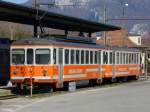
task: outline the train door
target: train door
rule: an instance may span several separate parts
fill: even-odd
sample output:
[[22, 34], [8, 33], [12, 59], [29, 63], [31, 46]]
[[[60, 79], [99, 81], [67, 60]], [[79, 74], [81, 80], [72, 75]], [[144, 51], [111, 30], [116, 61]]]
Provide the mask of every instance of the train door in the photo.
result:
[[112, 54], [112, 60], [113, 58], [112, 63], [112, 81], [115, 81], [115, 51], [113, 51]]
[[63, 64], [64, 60], [63, 62], [64, 58], [63, 53], [64, 55], [63, 50], [63, 48], [59, 48], [58, 51], [58, 62], [59, 70], [58, 74], [59, 72], [58, 76], [59, 82], [59, 87], [62, 87], [63, 85]]
[[34, 49], [30, 48], [29, 47], [26, 51], [26, 59], [27, 57], [26, 62], [28, 66], [27, 66], [25, 71], [29, 71], [27, 72], [28, 74], [29, 77], [30, 75], [30, 79], [34, 74], [33, 75], [34, 67], [34, 58], [35, 60], [34, 55]]
[[101, 51], [98, 51], [98, 56], [97, 54], [98, 60], [98, 78], [97, 82], [100, 84], [101, 84], [103, 80], [102, 81], [102, 76], [101, 69], [102, 69], [101, 62], [101, 58], [102, 60], [101, 56], [102, 58]]
[[98, 68], [98, 73], [100, 79], [101, 76], [101, 51], [98, 51], [98, 63], [99, 67]]

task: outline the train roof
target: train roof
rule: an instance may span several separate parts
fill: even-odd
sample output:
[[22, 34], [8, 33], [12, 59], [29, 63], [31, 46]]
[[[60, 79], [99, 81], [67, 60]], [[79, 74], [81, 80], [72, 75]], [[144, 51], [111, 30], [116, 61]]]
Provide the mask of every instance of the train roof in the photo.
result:
[[[38, 16], [45, 14], [45, 15], [42, 19], [42, 27], [46, 27], [51, 28], [64, 30], [69, 31], [79, 31], [83, 32], [92, 33], [100, 31], [105, 31], [120, 30], [121, 28], [116, 26], [104, 24], [103, 23], [95, 22], [78, 18], [74, 17], [67, 16], [60, 14], [47, 11], [39, 9], [38, 14], [40, 15]], [[36, 17], [37, 17], [37, 9], [34, 8], [21, 5], [19, 5], [12, 3], [5, 2], [1, 0], [0, 3], [0, 20], [2, 21], [6, 21], [19, 23], [31, 25], [35, 25], [40, 26], [40, 24]]]
[[17, 46], [22, 45], [20, 46], [24, 45], [28, 45], [39, 46], [45, 46], [49, 45], [56, 46], [61, 46], [76, 47], [83, 48], [100, 49], [115, 50], [122, 51], [126, 50], [124, 51], [141, 51], [137, 49], [133, 49], [125, 47], [124, 48], [118, 47], [114, 46], [116, 47], [105, 47], [104, 45], [94, 44], [78, 43], [74, 42], [70, 42], [58, 41], [53, 39], [47, 38], [48, 39], [43, 38], [45, 39], [37, 38], [31, 38], [29, 39], [24, 39], [18, 40], [13, 42], [12, 45], [16, 46], [17, 44]]

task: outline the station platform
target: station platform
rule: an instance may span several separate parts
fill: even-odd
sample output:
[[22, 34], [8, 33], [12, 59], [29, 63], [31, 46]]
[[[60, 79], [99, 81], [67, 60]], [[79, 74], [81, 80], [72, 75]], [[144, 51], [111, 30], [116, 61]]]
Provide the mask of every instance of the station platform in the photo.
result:
[[11, 88], [6, 86], [0, 86], [0, 97], [5, 96], [12, 95], [11, 90]]

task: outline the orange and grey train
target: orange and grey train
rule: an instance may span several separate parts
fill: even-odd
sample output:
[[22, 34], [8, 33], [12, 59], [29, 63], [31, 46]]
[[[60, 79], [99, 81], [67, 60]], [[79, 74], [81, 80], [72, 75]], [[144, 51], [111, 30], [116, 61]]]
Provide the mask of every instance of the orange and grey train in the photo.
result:
[[100, 82], [105, 79], [114, 79], [121, 78], [138, 77], [141, 73], [141, 66], [140, 59], [141, 51], [135, 49], [111, 48], [106, 48], [102, 46], [95, 44], [91, 44], [79, 42], [70, 42], [58, 41], [50, 39], [28, 39], [24, 40], [19, 40], [12, 43], [11, 48], [11, 53], [10, 60], [11, 58], [10, 76], [12, 83], [17, 85], [24, 84], [30, 84], [31, 80], [32, 80], [33, 85], [47, 84], [56, 87], [62, 87], [64, 83], [73, 82], [87, 80], [91, 82], [95, 81]]

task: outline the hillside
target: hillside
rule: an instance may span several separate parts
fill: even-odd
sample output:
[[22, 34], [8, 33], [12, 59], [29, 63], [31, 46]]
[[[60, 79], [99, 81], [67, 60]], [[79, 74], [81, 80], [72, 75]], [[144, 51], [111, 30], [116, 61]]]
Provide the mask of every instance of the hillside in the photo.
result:
[[[40, 8], [54, 12], [63, 14], [80, 18], [82, 18], [94, 21], [98, 21], [103, 22], [104, 3], [106, 6], [106, 10], [107, 8], [106, 15], [107, 19], [124, 18], [145, 18], [150, 18], [149, 11], [150, 13], [150, 9], [149, 7], [150, 1], [148, 0], [126, 0], [126, 2], [124, 2], [124, 0], [56, 0], [57, 7], [51, 7], [49, 8], [45, 6], [43, 6]], [[107, 21], [107, 23], [113, 24], [115, 25], [122, 26], [127, 29], [128, 29], [128, 31], [133, 33], [136, 34], [145, 34], [145, 33], [150, 31], [150, 22], [148, 21], [114, 21], [110, 20], [112, 21]], [[8, 34], [5, 36], [10, 35], [10, 34], [5, 31], [5, 27], [1, 27], [4, 25], [1, 25], [0, 30], [2, 30], [0, 35]], [[30, 0], [26, 3], [22, 5], [33, 6], [34, 6], [34, 0]], [[24, 28], [26, 32], [32, 32], [26, 30], [29, 29], [31, 30], [32, 29], [27, 27], [29, 26], [24, 26], [22, 27], [19, 25], [23, 30]], [[53, 1], [51, 0], [38, 0], [40, 4], [41, 3], [48, 3], [48, 1]], [[127, 3], [130, 5], [128, 7], [124, 7], [124, 17], [123, 16], [123, 4], [124, 4]], [[63, 5], [75, 5], [73, 6], [61, 6]], [[5, 26], [10, 26], [9, 22], [8, 24], [7, 22]], [[18, 25], [13, 25], [13, 27], [18, 27]], [[121, 6], [121, 1], [123, 1], [123, 3]], [[4, 24], [2, 21], [1, 24]], [[6, 28], [9, 29], [11, 28]]]

